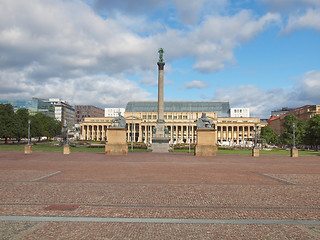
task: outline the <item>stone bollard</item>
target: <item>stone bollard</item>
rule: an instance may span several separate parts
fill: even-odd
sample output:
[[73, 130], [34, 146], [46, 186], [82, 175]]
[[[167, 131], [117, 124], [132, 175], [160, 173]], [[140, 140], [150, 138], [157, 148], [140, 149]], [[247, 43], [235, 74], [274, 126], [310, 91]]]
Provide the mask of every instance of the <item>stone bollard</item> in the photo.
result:
[[291, 157], [298, 157], [298, 149], [296, 148], [292, 148], [291, 151]]
[[70, 154], [70, 146], [68, 145], [64, 145], [63, 148], [63, 154]]
[[25, 154], [31, 154], [32, 152], [32, 145], [28, 144], [26, 145], [25, 146], [25, 152], [24, 150]]
[[255, 157], [259, 157], [260, 153], [259, 152], [259, 148], [255, 148], [255, 146], [252, 150], [252, 156]]

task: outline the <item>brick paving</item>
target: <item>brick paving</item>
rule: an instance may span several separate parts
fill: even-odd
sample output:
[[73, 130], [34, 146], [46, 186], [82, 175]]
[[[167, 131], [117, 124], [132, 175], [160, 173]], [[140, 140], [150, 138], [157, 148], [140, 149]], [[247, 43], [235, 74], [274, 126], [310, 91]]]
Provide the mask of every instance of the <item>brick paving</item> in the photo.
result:
[[[0, 239], [320, 239], [320, 226], [316, 224], [259, 224], [259, 221], [276, 220], [312, 220], [320, 222], [320, 156], [302, 156], [293, 159], [288, 156], [262, 156], [258, 158], [238, 155], [220, 155], [213, 158], [174, 153], [168, 154], [130, 153], [126, 156], [106, 156], [102, 153], [73, 153], [64, 156], [61, 152], [33, 152], [30, 156], [20, 152], [0, 151], [0, 216], [46, 216], [102, 218], [144, 219], [148, 218], [155, 219], [153, 223], [119, 222], [52, 222], [12, 221], [0, 220]], [[180, 223], [159, 223], [156, 219], [215, 220], [234, 220], [235, 224], [225, 223], [216, 224]], [[254, 221], [252, 225], [241, 220]]]

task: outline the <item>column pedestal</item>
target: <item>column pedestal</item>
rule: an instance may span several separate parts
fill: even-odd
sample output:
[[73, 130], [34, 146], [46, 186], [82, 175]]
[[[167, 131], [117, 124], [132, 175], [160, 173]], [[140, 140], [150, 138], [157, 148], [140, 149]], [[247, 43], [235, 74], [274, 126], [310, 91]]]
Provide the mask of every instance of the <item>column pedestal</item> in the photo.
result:
[[216, 156], [218, 152], [217, 143], [217, 131], [214, 129], [197, 129], [197, 144], [195, 147], [195, 155], [198, 156]]
[[106, 143], [105, 150], [105, 154], [108, 155], [127, 155], [128, 153], [128, 148], [126, 140], [126, 129], [124, 128], [109, 128], [107, 134], [108, 132], [107, 140], [108, 138], [108, 142]]
[[152, 147], [151, 145], [152, 152], [160, 153], [164, 153], [169, 151], [169, 142], [170, 138], [166, 137], [165, 134], [165, 128], [164, 121], [158, 120], [157, 123], [156, 129], [156, 133], [152, 139]]

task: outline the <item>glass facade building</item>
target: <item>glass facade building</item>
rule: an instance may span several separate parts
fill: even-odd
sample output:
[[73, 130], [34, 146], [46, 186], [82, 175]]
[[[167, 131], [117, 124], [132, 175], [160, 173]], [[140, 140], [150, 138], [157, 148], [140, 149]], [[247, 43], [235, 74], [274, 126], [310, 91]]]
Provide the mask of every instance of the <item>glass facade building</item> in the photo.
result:
[[30, 115], [34, 115], [39, 112], [43, 113], [52, 117], [54, 117], [55, 109], [54, 105], [48, 102], [45, 99], [33, 98], [30, 100], [0, 100], [0, 104], [11, 104], [13, 107], [15, 112], [16, 111], [19, 109], [28, 109], [30, 114]]

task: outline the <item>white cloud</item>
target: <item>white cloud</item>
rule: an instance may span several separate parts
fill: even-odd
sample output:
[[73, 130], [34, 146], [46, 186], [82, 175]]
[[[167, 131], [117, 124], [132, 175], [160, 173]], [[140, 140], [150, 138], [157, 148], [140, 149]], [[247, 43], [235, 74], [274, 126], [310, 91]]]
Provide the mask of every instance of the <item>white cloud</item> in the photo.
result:
[[316, 70], [305, 73], [302, 77], [301, 81], [298, 85], [298, 87], [296, 91], [299, 93], [298, 98], [302, 100], [311, 102], [316, 103], [319, 105], [320, 101], [320, 71], [314, 71]]
[[287, 25], [284, 30], [285, 33], [288, 33], [294, 31], [292, 30], [307, 28], [315, 29], [319, 31], [320, 31], [320, 8], [316, 9], [308, 9], [304, 14], [298, 15], [291, 15], [289, 16]]
[[313, 104], [319, 105], [320, 99], [320, 71], [311, 71], [304, 74], [296, 85], [296, 87], [292, 87], [288, 89], [275, 88], [267, 90], [263, 90], [255, 85], [241, 85], [236, 87], [217, 89], [214, 95], [214, 100], [225, 101], [229, 101], [232, 107], [246, 107], [250, 108], [251, 116], [256, 116], [266, 118], [270, 117], [270, 112], [281, 107], [299, 107], [304, 105]]
[[317, 0], [260, 0], [274, 9], [284, 11], [288, 9], [292, 10], [293, 9], [306, 7], [315, 6], [315, 7], [320, 6], [320, 2]]
[[[156, 63], [158, 58], [157, 50], [160, 46], [165, 48], [165, 58], [167, 70], [170, 69], [170, 61], [181, 58], [188, 57], [194, 59], [194, 69], [208, 73], [223, 69], [225, 65], [235, 61], [233, 53], [235, 47], [250, 40], [265, 29], [271, 23], [279, 21], [279, 15], [269, 13], [259, 17], [254, 15], [251, 11], [243, 10], [231, 16], [205, 15], [200, 24], [187, 28], [172, 28], [166, 25], [159, 25], [159, 20], [148, 22], [147, 18], [139, 16], [134, 17], [128, 16], [120, 10], [129, 11], [128, 7], [132, 6], [132, 11], [140, 12], [138, 5], [144, 3], [153, 8], [163, 5], [157, 1], [140, 1], [139, 3], [130, 1], [93, 1], [94, 6], [109, 7], [116, 9], [112, 16], [102, 17], [92, 10], [90, 6], [79, 0], [62, 1], [54, 0], [43, 1], [39, 0], [22, 1], [18, 0], [2, 0], [0, 11], [0, 85], [6, 87], [7, 91], [0, 91], [0, 98], [39, 96], [40, 92], [45, 97], [51, 96], [65, 98], [70, 95], [76, 104], [82, 102], [102, 104], [113, 104], [119, 96], [123, 99], [129, 99], [134, 96], [132, 92], [136, 92], [137, 99], [147, 99], [148, 93], [137, 85], [134, 81], [129, 81], [124, 76], [128, 75], [141, 76], [141, 82], [148, 85], [156, 83], [156, 76], [152, 74], [157, 71]], [[198, 12], [205, 11], [201, 5], [194, 7], [194, 16], [198, 16]], [[177, 1], [180, 12], [192, 10], [181, 7], [181, 2]], [[218, 0], [222, 7], [228, 1]], [[161, 31], [152, 31], [153, 26]], [[91, 79], [89, 86], [85, 79]], [[210, 2], [203, 0], [203, 4]], [[83, 83], [87, 88], [82, 88]]]
[[194, 80], [196, 81], [188, 82], [186, 85], [186, 87], [187, 89], [196, 88], [200, 89], [208, 87], [208, 83], [202, 81]]

